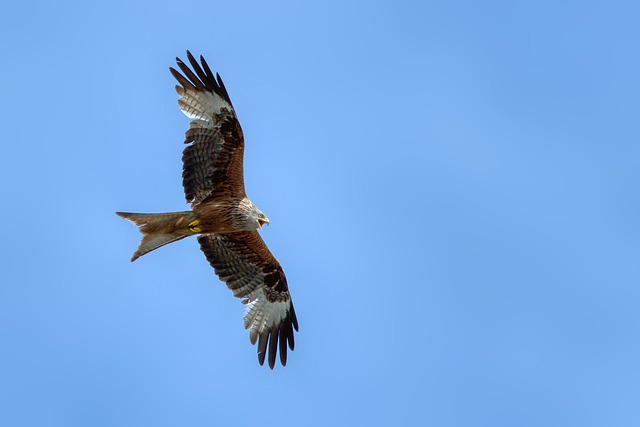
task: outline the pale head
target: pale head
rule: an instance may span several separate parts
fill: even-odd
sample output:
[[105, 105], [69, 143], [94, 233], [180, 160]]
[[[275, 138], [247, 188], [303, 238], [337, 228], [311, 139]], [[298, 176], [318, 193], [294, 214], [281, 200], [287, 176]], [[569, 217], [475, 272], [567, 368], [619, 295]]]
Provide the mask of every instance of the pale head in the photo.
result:
[[253, 230], [257, 228], [262, 228], [262, 225], [269, 224], [269, 220], [265, 214], [259, 209], [250, 201], [247, 199], [245, 200], [249, 203], [241, 203], [242, 208], [240, 208], [244, 211], [243, 226]]

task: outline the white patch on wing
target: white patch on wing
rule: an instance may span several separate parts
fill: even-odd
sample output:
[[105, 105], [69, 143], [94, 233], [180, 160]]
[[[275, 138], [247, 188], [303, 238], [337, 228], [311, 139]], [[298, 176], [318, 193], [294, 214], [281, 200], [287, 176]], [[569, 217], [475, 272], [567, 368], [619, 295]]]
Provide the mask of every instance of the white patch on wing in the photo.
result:
[[212, 92], [206, 91], [196, 91], [189, 89], [184, 89], [178, 86], [178, 92], [181, 97], [178, 101], [179, 107], [186, 116], [192, 119], [198, 119], [207, 122], [211, 126], [214, 116], [221, 113], [223, 108], [233, 114], [233, 109], [229, 103], [221, 97]]
[[272, 302], [268, 301], [261, 286], [253, 291], [248, 297], [245, 303], [247, 304], [244, 316], [244, 323], [245, 329], [250, 329], [250, 341], [254, 344], [260, 334], [276, 325], [280, 324], [285, 318], [290, 307], [290, 300], [283, 302]]

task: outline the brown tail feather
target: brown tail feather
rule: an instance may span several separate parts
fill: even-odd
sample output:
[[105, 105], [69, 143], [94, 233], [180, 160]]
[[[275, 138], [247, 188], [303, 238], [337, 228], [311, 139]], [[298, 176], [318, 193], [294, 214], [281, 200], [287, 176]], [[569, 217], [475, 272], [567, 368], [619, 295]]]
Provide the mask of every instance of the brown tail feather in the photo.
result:
[[194, 234], [188, 227], [189, 223], [195, 219], [193, 213], [188, 210], [183, 212], [179, 212], [148, 214], [134, 213], [116, 212], [117, 215], [132, 222], [136, 225], [140, 227], [140, 231], [143, 235], [140, 244], [131, 259], [132, 262], [141, 256], [160, 247]]

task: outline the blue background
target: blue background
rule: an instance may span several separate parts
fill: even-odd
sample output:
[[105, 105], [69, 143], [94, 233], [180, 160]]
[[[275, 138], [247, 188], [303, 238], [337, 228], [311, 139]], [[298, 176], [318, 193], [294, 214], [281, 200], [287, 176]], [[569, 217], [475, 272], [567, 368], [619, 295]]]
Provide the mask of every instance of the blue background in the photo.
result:
[[[640, 426], [639, 313], [640, 255], [639, 8], [635, 1], [457, 1], [445, 2], [219, 2], [34, 2], [6, 5], [0, 18], [1, 72], [2, 275], [0, 289], [0, 424], [6, 426], [341, 426], [364, 425], [505, 426]], [[184, 240], [128, 263], [140, 237], [134, 226], [113, 215], [116, 210], [151, 212], [186, 209], [180, 181], [182, 140], [188, 121], [178, 108], [169, 66], [188, 49], [204, 56], [224, 78], [246, 136], [245, 178], [248, 194], [272, 221], [261, 233], [287, 273], [301, 327], [287, 367], [260, 367], [241, 320], [243, 307], [212, 273], [194, 239]]]

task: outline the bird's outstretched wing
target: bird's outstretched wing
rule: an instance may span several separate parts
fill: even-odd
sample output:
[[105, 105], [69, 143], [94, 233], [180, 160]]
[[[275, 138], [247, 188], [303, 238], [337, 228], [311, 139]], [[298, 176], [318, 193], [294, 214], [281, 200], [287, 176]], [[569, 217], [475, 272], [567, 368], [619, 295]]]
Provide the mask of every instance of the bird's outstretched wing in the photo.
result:
[[203, 235], [198, 238], [202, 251], [220, 279], [226, 283], [236, 297], [245, 298], [242, 302], [247, 305], [244, 316], [244, 327], [250, 330], [250, 339], [253, 344], [258, 343], [258, 363], [263, 364], [268, 350], [268, 364], [273, 370], [279, 345], [280, 362], [286, 366], [287, 348], [294, 349], [294, 331], [299, 329], [284, 273], [279, 263], [271, 253], [257, 231], [250, 231], [216, 235]]
[[226, 89], [219, 75], [214, 76], [204, 58], [200, 55], [200, 65], [188, 50], [187, 57], [193, 71], [180, 59], [176, 58], [177, 64], [183, 74], [170, 66], [170, 71], [179, 83], [175, 88], [180, 97], [178, 103], [182, 111], [192, 120], [186, 133], [185, 144], [189, 144], [183, 152], [183, 185], [187, 202], [195, 206], [208, 199], [219, 197], [234, 198], [243, 198], [245, 194], [243, 172], [244, 139], [242, 131]]

